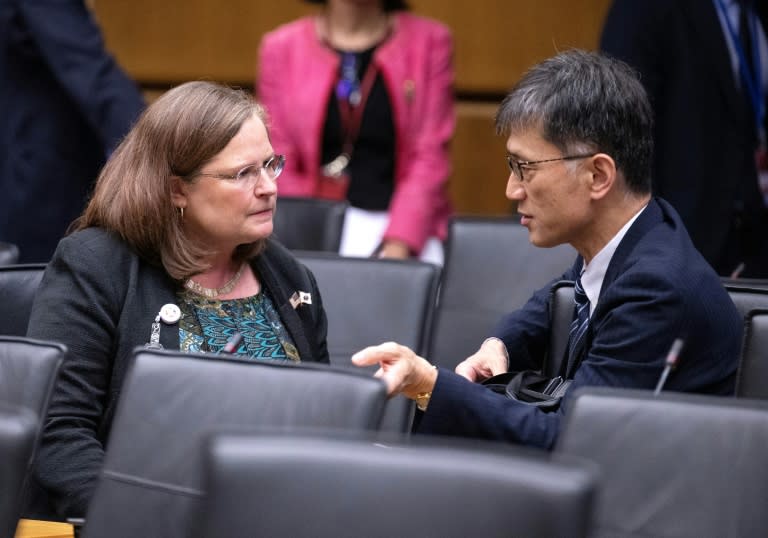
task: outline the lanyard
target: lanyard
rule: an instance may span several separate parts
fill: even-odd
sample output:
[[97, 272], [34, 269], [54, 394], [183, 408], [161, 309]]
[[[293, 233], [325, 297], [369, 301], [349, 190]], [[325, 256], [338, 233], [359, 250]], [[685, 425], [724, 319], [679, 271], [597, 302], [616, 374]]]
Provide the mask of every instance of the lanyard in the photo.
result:
[[377, 70], [374, 58], [371, 58], [364, 74], [358, 90], [358, 95], [355, 99], [355, 104], [353, 105], [348, 98], [337, 97], [341, 122], [344, 134], [342, 150], [347, 156], [351, 156], [359, 132], [366, 103], [374, 83], [377, 74]]
[[[755, 14], [750, 12], [748, 20], [750, 25], [749, 29], [754, 45], [752, 49], [754, 70], [750, 72], [745, 52], [737, 33], [728, 14], [723, 0], [715, 0], [725, 22], [731, 42], [737, 54], [738, 64], [742, 82], [747, 91], [748, 96], [751, 102], [757, 128], [761, 141], [765, 141], [765, 135], [763, 127], [763, 120], [765, 116], [765, 103], [762, 98], [762, 75], [760, 57], [760, 43]], [[740, 5], [738, 9], [746, 9], [745, 5]]]

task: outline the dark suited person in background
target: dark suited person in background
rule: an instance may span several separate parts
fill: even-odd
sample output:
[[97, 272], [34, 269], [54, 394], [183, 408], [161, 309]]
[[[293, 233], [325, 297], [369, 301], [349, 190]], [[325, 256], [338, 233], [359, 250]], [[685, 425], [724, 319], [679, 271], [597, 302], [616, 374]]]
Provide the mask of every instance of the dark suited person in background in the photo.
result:
[[668, 200], [680, 214], [697, 247], [720, 275], [768, 278], [768, 213], [758, 182], [757, 159], [765, 165], [766, 106], [768, 102], [768, 48], [765, 37], [768, 20], [768, 2], [748, 0], [615, 0], [608, 14], [601, 39], [601, 49], [638, 69], [655, 112], [655, 139], [654, 186], [656, 194]]
[[652, 114], [645, 92], [634, 72], [622, 62], [588, 52], [570, 50], [540, 64], [528, 72], [502, 103], [496, 121], [498, 131], [508, 136], [506, 145], [511, 173], [507, 184], [506, 197], [517, 202], [522, 224], [528, 228], [531, 242], [540, 248], [569, 243], [580, 253], [571, 269], [559, 278], [576, 281], [575, 294], [577, 301], [568, 352], [576, 374], [558, 410], [549, 412], [494, 392], [476, 382], [492, 375], [541, 367], [550, 330], [548, 299], [552, 283], [534, 294], [523, 308], [504, 317], [477, 353], [458, 365], [455, 373], [437, 368], [405, 347], [391, 342], [366, 349], [352, 357], [359, 366], [378, 364], [391, 393], [404, 393], [425, 410], [418, 427], [419, 432], [506, 440], [544, 448], [553, 447], [570, 396], [576, 388], [590, 385], [652, 389], [663, 372], [666, 355], [676, 337], [690, 335], [677, 368], [666, 383], [669, 390], [722, 394], [732, 393], [741, 338], [741, 319], [720, 280], [693, 245], [677, 213], [666, 201], [651, 196]]
[[88, 192], [108, 154], [128, 130], [144, 105], [142, 96], [133, 82], [128, 79], [105, 49], [99, 29], [83, 0], [0, 0], [0, 156], [0, 241], [15, 243], [20, 249], [20, 262], [48, 261], [69, 224], [82, 211]]

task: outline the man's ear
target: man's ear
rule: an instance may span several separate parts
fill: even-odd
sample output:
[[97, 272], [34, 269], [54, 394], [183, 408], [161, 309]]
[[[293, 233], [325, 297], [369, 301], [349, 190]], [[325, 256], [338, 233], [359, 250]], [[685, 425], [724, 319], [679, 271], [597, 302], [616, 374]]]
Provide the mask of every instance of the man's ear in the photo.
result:
[[590, 190], [593, 199], [600, 199], [606, 196], [612, 189], [617, 180], [618, 173], [615, 162], [612, 157], [604, 153], [598, 153], [590, 158], [589, 169], [591, 176]]
[[185, 208], [187, 205], [187, 183], [179, 176], [171, 176], [170, 187], [171, 200], [173, 205], [178, 208]]

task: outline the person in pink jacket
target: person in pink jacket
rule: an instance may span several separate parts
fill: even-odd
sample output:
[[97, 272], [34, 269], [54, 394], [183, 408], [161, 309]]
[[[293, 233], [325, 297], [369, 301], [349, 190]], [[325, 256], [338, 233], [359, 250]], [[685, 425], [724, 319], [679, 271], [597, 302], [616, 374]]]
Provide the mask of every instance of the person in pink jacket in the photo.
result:
[[406, 12], [404, 2], [384, 0], [314, 0], [325, 5], [318, 16], [305, 17], [282, 26], [265, 35], [260, 46], [257, 95], [270, 113], [272, 142], [276, 150], [288, 156], [280, 185], [280, 195], [345, 199], [350, 203], [342, 239], [341, 254], [401, 258], [414, 256], [440, 263], [451, 205], [446, 188], [450, 171], [449, 146], [456, 125], [453, 104], [453, 45], [450, 31], [443, 24]]

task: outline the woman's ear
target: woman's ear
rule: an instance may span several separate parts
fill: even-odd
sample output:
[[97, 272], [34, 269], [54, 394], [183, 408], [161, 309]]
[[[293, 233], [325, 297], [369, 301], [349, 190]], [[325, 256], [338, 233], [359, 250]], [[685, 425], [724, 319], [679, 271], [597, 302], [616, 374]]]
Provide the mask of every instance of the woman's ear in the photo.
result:
[[187, 205], [187, 183], [179, 176], [171, 176], [170, 187], [171, 200], [173, 205], [178, 208], [185, 208]]
[[600, 199], [607, 195], [612, 189], [617, 179], [617, 171], [615, 162], [612, 157], [604, 153], [598, 153], [590, 158], [590, 171], [592, 175], [592, 179], [590, 187], [593, 199]]

